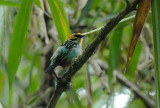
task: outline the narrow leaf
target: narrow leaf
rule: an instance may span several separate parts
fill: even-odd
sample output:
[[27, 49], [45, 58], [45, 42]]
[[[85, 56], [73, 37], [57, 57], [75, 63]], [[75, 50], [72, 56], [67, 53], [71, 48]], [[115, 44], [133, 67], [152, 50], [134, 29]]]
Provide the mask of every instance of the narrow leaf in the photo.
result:
[[19, 7], [19, 3], [11, 1], [0, 0], [0, 5], [4, 5], [12, 7], [17, 7], [18, 8]]
[[69, 25], [67, 21], [67, 20], [63, 6], [63, 5], [60, 0], [48, 0], [49, 5], [51, 10], [52, 16], [58, 32], [60, 37], [61, 42], [64, 42], [70, 34], [71, 34]]
[[110, 50], [109, 59], [109, 84], [111, 89], [112, 87], [112, 83], [113, 75], [113, 71], [116, 67], [117, 65], [118, 59], [120, 52], [120, 47], [122, 35], [123, 30], [118, 30], [114, 32], [111, 42]]
[[134, 77], [137, 67], [138, 63], [142, 49], [142, 47], [140, 41], [138, 41], [138, 42], [135, 49], [133, 56], [130, 62], [130, 67], [129, 65], [128, 71], [129, 73], [128, 74], [130, 79], [133, 80], [134, 79], [133, 75]]
[[8, 63], [8, 73], [9, 85], [11, 89], [11, 87], [13, 82], [19, 65], [21, 58], [22, 52], [24, 45], [25, 38], [27, 34], [28, 30], [29, 21], [33, 5], [33, 1], [31, 0], [21, 0], [21, 3], [18, 14], [17, 15], [13, 30], [13, 34], [12, 34], [10, 46], [9, 50]]
[[33, 96], [29, 101], [28, 104], [31, 105], [32, 104], [38, 99], [39, 95], [37, 95]]
[[149, 12], [151, 5], [151, 0], [142, 0], [139, 5], [136, 15], [136, 17], [134, 21], [133, 28], [132, 38], [130, 44], [128, 54], [127, 61], [126, 70], [128, 67], [130, 62], [136, 46], [138, 40], [143, 27], [145, 21]]
[[9, 105], [8, 104], [9, 98], [9, 86], [8, 81], [7, 74], [1, 70], [0, 71], [0, 102], [5, 106]]
[[156, 87], [155, 85], [156, 91], [156, 108], [160, 108], [160, 8], [159, 3], [160, 5], [160, 0], [152, 0], [152, 11], [153, 27], [153, 37], [154, 53], [154, 63], [155, 77], [155, 81]]
[[4, 87], [5, 77], [4, 73], [0, 70], [0, 85], [1, 83], [0, 90], [0, 97], [1, 97]]
[[[5, 12], [3, 7], [1, 5], [0, 7], [0, 23], [1, 21], [0, 26], [0, 66], [1, 64], [1, 59], [3, 50], [4, 40], [5, 36], [4, 33], [5, 33], [4, 30], [5, 19], [4, 21], [5, 17]], [[7, 10], [8, 10], [8, 9], [7, 8]]]

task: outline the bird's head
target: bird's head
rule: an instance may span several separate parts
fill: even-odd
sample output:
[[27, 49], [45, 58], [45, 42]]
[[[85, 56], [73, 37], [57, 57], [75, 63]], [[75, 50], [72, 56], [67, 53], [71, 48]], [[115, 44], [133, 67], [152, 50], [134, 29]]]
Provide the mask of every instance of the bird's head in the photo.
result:
[[82, 35], [81, 33], [75, 33], [71, 34], [68, 38], [68, 40], [78, 42], [81, 46], [83, 39], [82, 38], [86, 35]]
[[68, 39], [73, 41], [76, 40], [83, 38], [85, 35], [83, 35], [80, 33], [75, 33], [71, 34], [68, 38]]

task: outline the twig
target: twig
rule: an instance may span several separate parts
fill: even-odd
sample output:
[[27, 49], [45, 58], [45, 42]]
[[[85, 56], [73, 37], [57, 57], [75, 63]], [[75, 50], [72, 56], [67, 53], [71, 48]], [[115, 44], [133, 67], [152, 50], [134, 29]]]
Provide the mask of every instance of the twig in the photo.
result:
[[50, 107], [48, 108], [55, 108], [55, 107], [57, 103], [59, 98], [66, 88], [64, 88], [64, 84], [68, 84], [71, 80], [71, 79], [83, 65], [94, 53], [99, 44], [104, 40], [111, 31], [120, 21], [121, 20], [128, 14], [132, 11], [133, 11], [136, 6], [140, 1], [141, 0], [136, 0], [130, 4], [130, 6], [126, 5], [128, 6], [116, 16], [113, 18], [103, 27], [98, 35], [92, 43], [88, 45], [88, 46], [83, 53], [78, 59], [78, 60], [71, 65], [69, 69], [62, 77], [61, 84], [63, 85], [59, 85], [58, 83], [56, 90], [51, 99], [48, 106]]
[[100, 27], [96, 29], [90, 31], [82, 34], [83, 35], [88, 35], [92, 33], [96, 32], [102, 29], [103, 28], [105, 27], [103, 26], [101, 27]]
[[[33, 100], [33, 96], [36, 97], [34, 96], [38, 96], [38, 101], [37, 99], [36, 103], [33, 104], [31, 108], [46, 108], [48, 101], [49, 103], [49, 99], [48, 96], [49, 98], [51, 93], [52, 94], [54, 90], [53, 87], [49, 87], [43, 92], [44, 91], [40, 91], [36, 94], [35, 94], [31, 97], [30, 97], [29, 101], [32, 101]], [[28, 101], [27, 106], [29, 103]], [[23, 107], [18, 107], [21, 108]]]
[[[154, 108], [155, 106], [155, 102], [151, 99], [142, 93], [136, 85], [130, 81], [124, 76], [119, 72], [116, 70], [114, 71], [114, 75], [115, 75], [117, 80], [121, 83], [126, 86], [132, 90], [133, 90], [134, 93], [143, 100], [146, 105], [150, 108]], [[100, 67], [104, 70], [107, 71], [108, 69], [106, 65], [108, 65], [102, 61], [101, 62], [100, 64], [99, 62]]]
[[[33, 10], [31, 17], [31, 24], [30, 33], [30, 37], [32, 44], [32, 46], [33, 50], [36, 46], [37, 40], [38, 40], [37, 27], [37, 20], [36, 22], [37, 18], [37, 17], [35, 13], [36, 13], [34, 7]], [[35, 6], [35, 5], [34, 4], [34, 6]]]
[[88, 97], [88, 108], [91, 108], [92, 104], [92, 91], [91, 84], [90, 75], [88, 67], [88, 61], [86, 64], [86, 75], [87, 83]]
[[[48, 44], [49, 42], [49, 38], [48, 38], [46, 25], [44, 17], [44, 11], [40, 8], [38, 6], [34, 6], [35, 9], [37, 13], [37, 18], [39, 21], [39, 23], [40, 27], [39, 25], [40, 29], [39, 27], [40, 31], [40, 37], [45, 40], [45, 44]], [[44, 8], [43, 5], [43, 3], [44, 5], [43, 0], [40, 0], [42, 7], [43, 8]]]
[[127, 5], [130, 5], [130, 2], [127, 0], [126, 1]]
[[[105, 74], [105, 73], [100, 67], [98, 63], [98, 60], [94, 59], [92, 59], [91, 61], [90, 59], [91, 66], [92, 64], [94, 71], [95, 69], [95, 73], [98, 77], [102, 86], [104, 87], [107, 93], [110, 93], [110, 90], [108, 82], [108, 78]], [[104, 66], [107, 67], [108, 69], [108, 66]]]
[[115, 71], [116, 75], [116, 79], [117, 77], [118, 81], [122, 83], [126, 86], [132, 90], [133, 90], [134, 93], [143, 100], [146, 105], [150, 108], [155, 108], [155, 102], [151, 99], [145, 95], [140, 91], [138, 87], [128, 80], [121, 74], [119, 72]]
[[[98, 55], [100, 51], [101, 45], [101, 43], [98, 48], [96, 53], [94, 54], [95, 55], [90, 58], [92, 59], [89, 59], [89, 63], [92, 65], [95, 72], [95, 73], [99, 79], [102, 86], [103, 86], [107, 93], [110, 93], [110, 90], [108, 82], [108, 76], [104, 74], [106, 73], [100, 68], [101, 67], [97, 64], [100, 63], [101, 63], [99, 59], [98, 60]], [[108, 65], [106, 65], [104, 66], [108, 68]], [[101, 65], [103, 65], [102, 63]]]
[[50, 101], [47, 107], [48, 108], [55, 108], [56, 105], [61, 95], [64, 91], [66, 88], [66, 86], [62, 85], [58, 85], [55, 92], [52, 96]]
[[[92, 33], [97, 32], [103, 28], [105, 27], [103, 26], [98, 28], [85, 33], [82, 33], [82, 35], [88, 35]], [[128, 17], [121, 20], [120, 23], [133, 19], [135, 16], [135, 15]]]

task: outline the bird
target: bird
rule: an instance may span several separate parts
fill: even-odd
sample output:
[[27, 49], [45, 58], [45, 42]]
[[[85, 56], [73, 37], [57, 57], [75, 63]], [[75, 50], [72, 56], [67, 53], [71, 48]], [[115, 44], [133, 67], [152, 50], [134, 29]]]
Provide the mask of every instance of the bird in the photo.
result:
[[54, 70], [57, 66], [62, 66], [63, 68], [68, 67], [72, 64], [73, 60], [77, 58], [81, 53], [82, 49], [82, 47], [83, 37], [86, 36], [80, 33], [74, 33], [72, 34], [71, 34], [65, 42], [60, 46], [59, 46], [53, 54], [50, 60], [51, 60], [51, 62], [46, 71], [46, 73], [53, 75], [52, 74], [58, 79], [60, 78], [56, 75], [56, 74]]

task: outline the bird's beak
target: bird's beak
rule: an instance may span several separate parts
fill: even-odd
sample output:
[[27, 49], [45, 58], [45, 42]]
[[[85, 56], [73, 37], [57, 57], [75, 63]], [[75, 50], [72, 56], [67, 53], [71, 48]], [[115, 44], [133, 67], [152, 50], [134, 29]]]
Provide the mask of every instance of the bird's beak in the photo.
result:
[[78, 37], [82, 38], [86, 35], [81, 35]]

